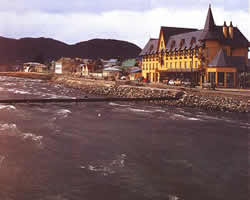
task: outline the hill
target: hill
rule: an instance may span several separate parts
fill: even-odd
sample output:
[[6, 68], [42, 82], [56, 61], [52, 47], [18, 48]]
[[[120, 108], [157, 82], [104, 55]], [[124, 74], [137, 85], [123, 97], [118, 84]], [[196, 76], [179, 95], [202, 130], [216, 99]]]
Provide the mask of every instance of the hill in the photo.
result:
[[139, 47], [134, 44], [128, 42], [116, 40], [104, 39], [95, 39], [71, 45], [52, 39], [46, 38], [29, 38], [15, 39], [0, 37], [0, 64], [14, 64], [26, 62], [30, 61], [45, 62], [58, 59], [62, 57], [72, 57], [88, 58], [92, 59], [99, 58], [107, 59], [112, 58], [120, 58], [124, 59], [138, 56], [141, 50]]

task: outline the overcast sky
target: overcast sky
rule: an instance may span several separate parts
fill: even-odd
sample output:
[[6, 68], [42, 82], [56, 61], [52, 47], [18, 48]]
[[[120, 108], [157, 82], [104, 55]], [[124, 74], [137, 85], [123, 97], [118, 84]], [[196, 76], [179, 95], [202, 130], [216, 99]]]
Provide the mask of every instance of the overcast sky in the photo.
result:
[[130, 41], [143, 48], [150, 37], [158, 37], [160, 26], [190, 27], [195, 28], [202, 29], [204, 25], [207, 13], [209, 3], [211, 3], [216, 24], [222, 25], [225, 19], [228, 23], [233, 20], [233, 25], [237, 26], [250, 41], [250, 0], [154, 0], [0, 0], [0, 36], [15, 38], [28, 37], [47, 37], [56, 39], [71, 44], [96, 38], [114, 39]]

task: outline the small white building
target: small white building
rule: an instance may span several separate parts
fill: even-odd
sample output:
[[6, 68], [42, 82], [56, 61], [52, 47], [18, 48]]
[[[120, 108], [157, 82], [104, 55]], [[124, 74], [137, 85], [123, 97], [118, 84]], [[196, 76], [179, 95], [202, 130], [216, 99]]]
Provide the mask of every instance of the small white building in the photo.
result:
[[34, 62], [28, 62], [23, 64], [23, 68], [24, 72], [35, 72], [42, 73], [47, 71], [48, 69], [49, 68], [45, 65], [40, 63]]
[[55, 73], [58, 74], [62, 74], [62, 62], [56, 62], [55, 65]]

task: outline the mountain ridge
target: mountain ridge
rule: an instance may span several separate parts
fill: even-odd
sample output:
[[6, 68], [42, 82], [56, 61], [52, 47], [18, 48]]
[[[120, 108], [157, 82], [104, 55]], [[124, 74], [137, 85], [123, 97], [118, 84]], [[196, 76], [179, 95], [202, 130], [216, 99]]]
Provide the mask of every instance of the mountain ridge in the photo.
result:
[[[123, 59], [127, 58], [136, 57], [140, 54], [141, 48], [134, 44], [126, 41], [111, 39], [103, 39], [97, 38], [72, 44], [68, 44], [61, 41], [50, 38], [41, 37], [37, 38], [28, 37], [17, 39], [9, 38], [0, 36], [0, 64], [19, 64], [24, 62], [33, 61], [41, 61], [48, 62], [52, 60], [56, 60], [62, 57], [69, 57], [73, 58], [75, 57], [95, 59], [100, 58], [106, 59], [113, 58], [119, 58]], [[36, 59], [39, 58], [40, 60]]]

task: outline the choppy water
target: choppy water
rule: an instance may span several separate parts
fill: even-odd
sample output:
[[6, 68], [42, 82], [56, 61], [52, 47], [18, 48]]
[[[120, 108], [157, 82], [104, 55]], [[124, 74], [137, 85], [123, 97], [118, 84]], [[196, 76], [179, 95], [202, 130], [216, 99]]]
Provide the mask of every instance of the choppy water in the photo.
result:
[[[208, 113], [197, 110], [153, 106], [140, 104], [112, 103], [83, 103], [79, 104], [46, 104], [0, 105], [0, 200], [97, 200], [101, 199], [114, 200], [211, 200], [248, 200], [249, 141], [248, 137], [250, 128], [249, 114], [215, 113]], [[1, 99], [10, 98], [31, 98], [42, 97], [46, 98], [67, 97], [79, 97], [84, 96], [80, 91], [66, 88], [59, 85], [50, 84], [42, 81], [0, 77], [0, 93]]]

